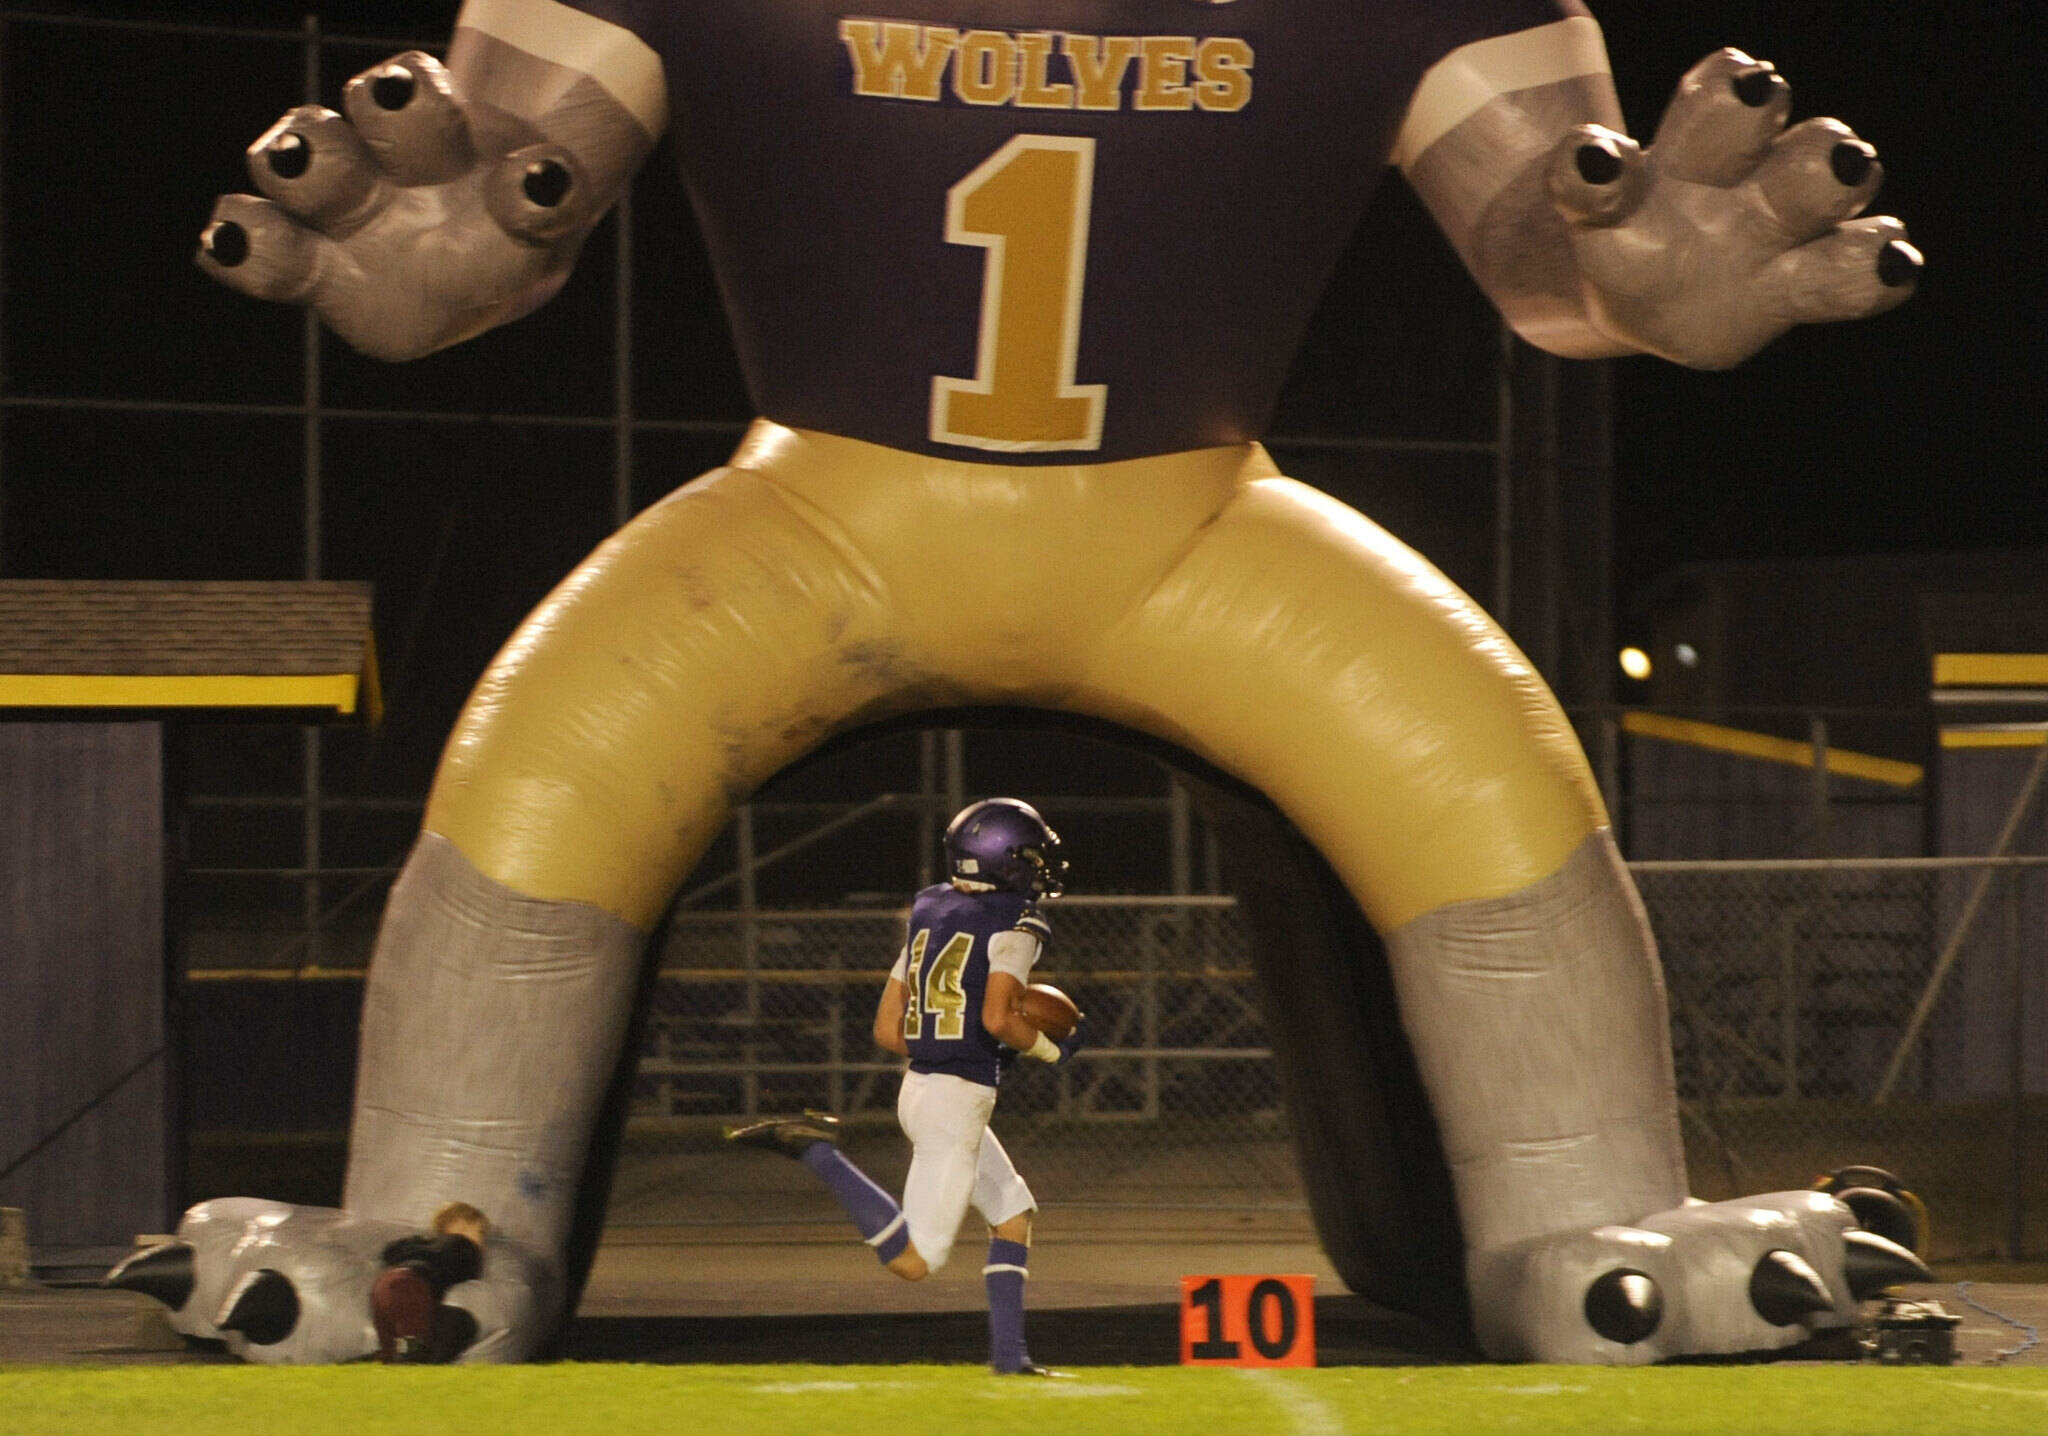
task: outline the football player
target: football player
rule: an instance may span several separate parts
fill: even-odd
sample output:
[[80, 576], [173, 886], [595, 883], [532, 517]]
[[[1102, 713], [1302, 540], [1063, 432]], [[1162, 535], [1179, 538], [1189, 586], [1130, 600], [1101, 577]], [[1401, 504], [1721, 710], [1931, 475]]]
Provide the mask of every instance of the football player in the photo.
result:
[[989, 1124], [1004, 1069], [1015, 1056], [1055, 1064], [1067, 1061], [1082, 1043], [1081, 1026], [1057, 1043], [1026, 1020], [1016, 1006], [1052, 936], [1037, 901], [1061, 893], [1066, 865], [1057, 836], [1031, 805], [1008, 797], [975, 802], [954, 817], [943, 838], [950, 878], [915, 895], [906, 940], [880, 996], [872, 1032], [879, 1045], [909, 1060], [897, 1101], [898, 1122], [914, 1148], [901, 1207], [839, 1150], [839, 1119], [819, 1112], [728, 1129], [727, 1140], [799, 1159], [833, 1191], [887, 1270], [906, 1280], [920, 1280], [947, 1262], [961, 1221], [971, 1204], [988, 1224], [990, 1240], [983, 1272], [989, 1308], [990, 1366], [998, 1374], [1059, 1375], [1031, 1361], [1024, 1337], [1023, 1302], [1035, 1201]]

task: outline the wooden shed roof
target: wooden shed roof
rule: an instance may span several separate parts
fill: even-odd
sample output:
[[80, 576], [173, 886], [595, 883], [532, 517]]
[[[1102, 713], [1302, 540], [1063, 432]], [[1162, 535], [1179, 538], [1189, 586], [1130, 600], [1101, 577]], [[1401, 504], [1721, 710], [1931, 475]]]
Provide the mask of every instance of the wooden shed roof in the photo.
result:
[[371, 616], [371, 585], [349, 582], [138, 581], [0, 580], [0, 709], [325, 709], [377, 719], [380, 704]]

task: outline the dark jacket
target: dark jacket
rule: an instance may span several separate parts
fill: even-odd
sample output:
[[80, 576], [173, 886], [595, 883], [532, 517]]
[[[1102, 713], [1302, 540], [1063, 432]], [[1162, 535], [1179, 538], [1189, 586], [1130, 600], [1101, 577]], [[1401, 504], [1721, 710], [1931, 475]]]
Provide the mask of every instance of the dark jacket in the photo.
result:
[[382, 1259], [385, 1267], [404, 1266], [418, 1271], [428, 1282], [438, 1302], [450, 1287], [475, 1278], [481, 1274], [482, 1252], [468, 1237], [455, 1234], [409, 1236], [394, 1241], [383, 1248]]

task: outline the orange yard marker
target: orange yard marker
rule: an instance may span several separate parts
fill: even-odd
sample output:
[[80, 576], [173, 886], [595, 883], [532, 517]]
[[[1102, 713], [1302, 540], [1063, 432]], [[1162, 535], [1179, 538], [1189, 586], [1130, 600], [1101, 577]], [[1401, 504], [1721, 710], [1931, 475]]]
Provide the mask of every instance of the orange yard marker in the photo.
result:
[[1183, 1275], [1180, 1316], [1181, 1363], [1185, 1365], [1256, 1367], [1315, 1366], [1313, 1275]]

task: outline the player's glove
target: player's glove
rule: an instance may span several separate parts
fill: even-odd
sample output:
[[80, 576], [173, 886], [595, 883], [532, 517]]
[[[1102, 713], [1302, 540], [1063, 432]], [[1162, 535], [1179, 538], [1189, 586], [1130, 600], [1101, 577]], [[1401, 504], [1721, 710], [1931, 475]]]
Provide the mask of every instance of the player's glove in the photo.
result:
[[1084, 1046], [1085, 1018], [1077, 1022], [1073, 1030], [1068, 1037], [1055, 1043], [1058, 1053], [1055, 1065], [1068, 1061]]
[[1021, 1056], [1052, 1065], [1058, 1065], [1070, 1059], [1083, 1045], [1083, 1031], [1085, 1024], [1084, 1018], [1065, 1039], [1056, 1041], [1044, 1032], [1038, 1033], [1031, 1047], [1023, 1050]]

